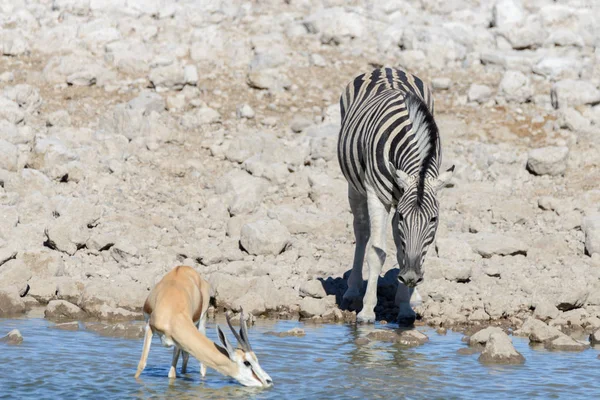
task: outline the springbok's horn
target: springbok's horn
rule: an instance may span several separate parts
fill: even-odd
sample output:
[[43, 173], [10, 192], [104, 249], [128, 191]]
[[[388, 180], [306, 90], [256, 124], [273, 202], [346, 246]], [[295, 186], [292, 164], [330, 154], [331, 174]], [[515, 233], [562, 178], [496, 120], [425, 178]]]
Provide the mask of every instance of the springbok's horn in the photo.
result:
[[[226, 320], [228, 325], [230, 329], [234, 335], [237, 341], [244, 351], [245, 349], [246, 351], [246, 347], [242, 338], [240, 335], [232, 325], [231, 320], [231, 315], [230, 311], [226, 311]], [[240, 316], [240, 320], [241, 322], [243, 316], [241, 313]]]
[[244, 317], [243, 313], [243, 309], [241, 309], [240, 316], [240, 326], [241, 324], [240, 334], [244, 342], [246, 347], [246, 351], [247, 351], [251, 352], [252, 350], [249, 340], [246, 321], [243, 317]]

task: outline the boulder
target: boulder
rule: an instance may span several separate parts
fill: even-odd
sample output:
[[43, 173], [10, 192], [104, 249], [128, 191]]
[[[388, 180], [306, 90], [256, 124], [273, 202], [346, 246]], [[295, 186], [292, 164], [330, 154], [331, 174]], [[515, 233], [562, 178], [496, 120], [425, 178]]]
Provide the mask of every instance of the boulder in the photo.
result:
[[308, 281], [301, 284], [299, 289], [300, 295], [304, 297], [323, 298], [327, 295], [322, 282], [318, 280], [314, 279]]
[[549, 146], [532, 150], [528, 153], [527, 168], [530, 172], [536, 175], [550, 175], [552, 176], [564, 174], [567, 167], [567, 161], [569, 150], [567, 147]]
[[405, 330], [400, 333], [396, 340], [396, 343], [404, 346], [408, 346], [412, 347], [421, 345], [429, 341], [429, 338], [423, 333], [417, 330], [411, 329], [413, 330]]
[[600, 91], [593, 82], [571, 79], [565, 79], [555, 83], [552, 88], [551, 97], [554, 99], [556, 108], [571, 107], [575, 107], [588, 104], [596, 104], [600, 103]]
[[280, 337], [302, 337], [306, 335], [304, 329], [298, 328], [293, 328], [289, 330], [284, 332], [275, 332], [271, 331], [265, 332], [266, 335], [270, 335]]
[[6, 287], [4, 288], [0, 288], [0, 317], [6, 317], [13, 316], [25, 313], [29, 309], [19, 295], [19, 291], [14, 287]]
[[94, 322], [92, 323], [85, 323], [84, 326], [86, 330], [96, 333], [102, 336], [130, 339], [139, 339], [144, 337], [145, 330], [144, 329], [144, 325], [139, 323], [121, 323], [111, 324]]
[[75, 321], [71, 321], [73, 322], [68, 322], [60, 323], [49, 326], [50, 329], [55, 329], [71, 331], [75, 331], [79, 330], [79, 322]]
[[591, 345], [593, 346], [600, 345], [600, 329], [599, 329], [594, 332], [595, 333], [590, 334], [589, 340]]
[[310, 297], [304, 297], [299, 301], [300, 309], [300, 313], [301, 317], [305, 318], [309, 318], [315, 316], [319, 316], [324, 315], [328, 308], [327, 303], [324, 299], [318, 299]]
[[152, 69], [149, 74], [148, 78], [154, 87], [160, 90], [181, 90], [186, 82], [185, 71], [178, 63], [173, 63], [166, 66], [160, 66]]
[[579, 342], [572, 338], [564, 334], [563, 334], [553, 339], [545, 342], [545, 348], [549, 350], [568, 351], [582, 351], [587, 349], [590, 345], [583, 343]]
[[510, 70], [506, 71], [500, 83], [498, 93], [502, 96], [509, 102], [523, 103], [529, 101], [534, 94], [529, 77], [518, 71]]
[[51, 300], [48, 304], [44, 312], [45, 318], [54, 320], [61, 319], [70, 319], [77, 320], [84, 319], [87, 315], [83, 310], [74, 304], [71, 303], [64, 300]]
[[470, 336], [469, 341], [469, 345], [472, 346], [480, 345], [485, 345], [489, 341], [492, 334], [496, 333], [500, 333], [504, 334], [503, 330], [498, 327], [488, 327], [481, 330]]
[[23, 337], [18, 329], [15, 329], [11, 331], [5, 336], [0, 338], [0, 342], [14, 345], [17, 344], [21, 344], [23, 341]]
[[494, 4], [492, 10], [492, 22], [494, 26], [503, 29], [507, 28], [511, 29], [525, 20], [526, 13], [521, 0], [497, 0]]
[[367, 334], [367, 338], [374, 341], [392, 342], [396, 342], [399, 337], [399, 335], [393, 330], [381, 329], [377, 329], [372, 331]]
[[484, 85], [473, 83], [470, 87], [467, 94], [467, 97], [470, 102], [485, 103], [490, 99], [492, 95], [492, 91], [490, 87], [486, 85]]
[[240, 240], [240, 244], [248, 253], [256, 255], [279, 255], [285, 248], [290, 240], [290, 234], [286, 227], [276, 220], [268, 219], [264, 219], [245, 224], [241, 229]]
[[490, 335], [485, 347], [478, 360], [482, 363], [487, 364], [522, 364], [525, 362], [525, 358], [515, 349], [509, 336], [502, 332], [495, 332]]
[[560, 312], [556, 306], [550, 302], [546, 301], [538, 304], [535, 308], [533, 316], [538, 319], [545, 321], [558, 317]]
[[586, 216], [583, 221], [582, 228], [585, 234], [585, 249], [588, 255], [600, 254], [600, 213], [593, 213], [593, 214]]
[[495, 255], [505, 256], [509, 255], [526, 254], [529, 248], [529, 246], [522, 240], [500, 234], [483, 232], [478, 233], [470, 236], [467, 241], [476, 253], [485, 258], [489, 258]]

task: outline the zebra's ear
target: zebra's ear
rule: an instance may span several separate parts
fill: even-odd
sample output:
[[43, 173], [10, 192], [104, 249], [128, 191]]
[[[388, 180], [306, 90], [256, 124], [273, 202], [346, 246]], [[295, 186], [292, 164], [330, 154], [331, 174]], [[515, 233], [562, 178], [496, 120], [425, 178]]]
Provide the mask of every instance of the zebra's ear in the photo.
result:
[[453, 175], [453, 174], [455, 167], [453, 164], [450, 168], [441, 174], [435, 179], [433, 183], [433, 187], [435, 191], [438, 191], [446, 186], [450, 181]]
[[411, 178], [408, 174], [401, 170], [396, 168], [391, 162], [388, 162], [388, 165], [390, 173], [395, 177], [396, 181], [400, 187], [404, 190], [405, 190], [409, 187], [411, 182]]

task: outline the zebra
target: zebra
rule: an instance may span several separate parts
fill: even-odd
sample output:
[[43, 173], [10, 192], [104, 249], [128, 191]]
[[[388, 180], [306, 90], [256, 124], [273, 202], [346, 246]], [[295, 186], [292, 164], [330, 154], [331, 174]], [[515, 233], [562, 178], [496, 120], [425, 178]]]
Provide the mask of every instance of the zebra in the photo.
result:
[[347, 85], [340, 98], [341, 124], [337, 149], [339, 165], [348, 183], [348, 198], [353, 216], [353, 225], [356, 243], [352, 269], [348, 281], [348, 287], [343, 297], [344, 301], [353, 303], [360, 300], [362, 285], [362, 268], [366, 252], [369, 269], [367, 286], [363, 301], [363, 308], [357, 316], [357, 322], [371, 323], [375, 321], [374, 307], [377, 301], [377, 282], [386, 257], [386, 227], [391, 216], [392, 228], [399, 268], [396, 302], [399, 306], [398, 322], [412, 324], [416, 318], [409, 301], [416, 286], [423, 278], [422, 263], [429, 245], [433, 242], [438, 224], [438, 203], [436, 194], [452, 177], [454, 166], [440, 174], [441, 158], [441, 145], [438, 129], [433, 116], [434, 104], [430, 89], [418, 77], [400, 69], [382, 68], [358, 76]]

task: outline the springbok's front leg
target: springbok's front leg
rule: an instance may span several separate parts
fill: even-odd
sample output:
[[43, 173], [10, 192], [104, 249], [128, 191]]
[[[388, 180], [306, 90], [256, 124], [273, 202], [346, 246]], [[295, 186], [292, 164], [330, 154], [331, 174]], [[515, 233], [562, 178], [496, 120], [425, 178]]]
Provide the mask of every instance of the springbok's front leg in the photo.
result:
[[386, 258], [386, 223], [388, 219], [389, 210], [378, 198], [371, 188], [367, 188], [367, 202], [370, 225], [370, 241], [367, 251], [367, 263], [369, 267], [369, 271], [367, 287], [363, 302], [363, 307], [361, 311], [357, 316], [357, 322], [364, 323], [375, 323], [375, 314], [374, 309], [377, 303], [377, 291], [378, 281], [382, 267]]
[[348, 281], [348, 287], [343, 296], [344, 302], [352, 308], [358, 308], [361, 298], [361, 294], [363, 283], [362, 271], [367, 244], [370, 236], [370, 231], [369, 214], [367, 204], [367, 198], [355, 190], [349, 184], [348, 193], [349, 202], [353, 216], [353, 225], [356, 245], [355, 250], [352, 269]]
[[142, 354], [136, 371], [135, 378], [138, 378], [143, 370], [145, 369], [150, 348], [153, 334], [152, 330], [150, 327], [149, 322], [146, 323], [144, 341]]
[[172, 379], [176, 378], [176, 367], [181, 351], [181, 350], [176, 344], [174, 347], [173, 353], [172, 362], [168, 375], [168, 377]]

